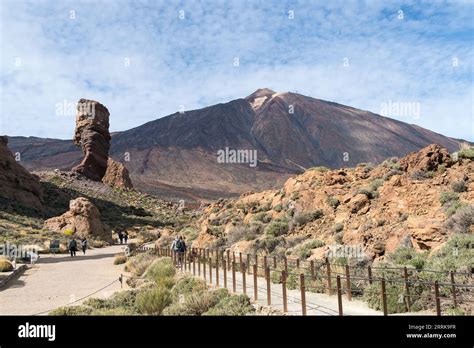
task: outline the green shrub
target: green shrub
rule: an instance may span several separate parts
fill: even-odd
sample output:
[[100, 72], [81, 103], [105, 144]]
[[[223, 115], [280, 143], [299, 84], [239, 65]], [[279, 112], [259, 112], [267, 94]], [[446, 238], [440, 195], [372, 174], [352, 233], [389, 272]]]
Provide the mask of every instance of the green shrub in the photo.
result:
[[467, 186], [465, 181], [464, 180], [460, 180], [455, 182], [451, 185], [454, 192], [459, 193], [466, 192], [467, 190]]
[[267, 252], [268, 253], [272, 253], [275, 249], [277, 246], [281, 245], [284, 241], [282, 237], [278, 237], [268, 236], [258, 241], [256, 245], [257, 249], [264, 248]]
[[237, 295], [225, 297], [218, 302], [215, 306], [211, 308], [207, 311], [203, 313], [203, 315], [212, 316], [242, 316], [251, 313], [255, 312], [254, 308], [251, 304], [248, 295]]
[[439, 173], [443, 173], [446, 172], [446, 165], [444, 164], [442, 164], [438, 166], [437, 170]]
[[441, 249], [433, 253], [431, 257], [427, 261], [425, 265], [425, 269], [433, 269], [443, 271], [451, 271], [453, 270], [461, 272], [470, 271], [474, 266], [474, 260], [473, 256], [474, 250], [474, 235], [470, 234], [454, 234]]
[[[386, 284], [386, 289], [387, 311], [389, 314], [398, 313], [403, 313], [407, 311], [406, 306], [403, 295], [404, 291], [403, 286], [399, 285]], [[363, 297], [368, 304], [370, 308], [377, 310], [382, 311], [383, 309], [382, 297], [380, 291], [380, 282], [374, 282], [373, 284], [369, 285], [365, 288]]]
[[5, 259], [0, 259], [0, 272], [8, 272], [13, 271], [13, 266], [11, 262]]
[[360, 188], [357, 193], [359, 194], [363, 194], [367, 196], [367, 198], [371, 199], [376, 198], [377, 194], [377, 193], [369, 189], [365, 188]]
[[289, 229], [288, 220], [278, 219], [277, 220], [273, 220], [265, 229], [265, 234], [266, 234], [270, 236], [277, 237], [283, 235], [287, 233]]
[[370, 187], [370, 191], [375, 192], [373, 191], [377, 191], [379, 187], [380, 187], [384, 184], [384, 180], [382, 179], [376, 179], [372, 181], [369, 186]]
[[458, 193], [454, 192], [442, 192], [440, 195], [439, 200], [442, 205], [445, 205], [446, 203], [459, 200], [459, 196]]
[[398, 247], [395, 251], [388, 255], [389, 260], [398, 265], [408, 265], [412, 266], [418, 270], [422, 270], [426, 262], [428, 256], [428, 252], [416, 252], [413, 248], [405, 247]]
[[199, 292], [207, 289], [206, 281], [190, 276], [182, 278], [176, 283], [171, 292], [173, 296], [186, 295], [195, 292]]
[[416, 180], [423, 180], [433, 178], [435, 174], [433, 171], [427, 171], [427, 172], [420, 170], [421, 171], [416, 171], [411, 174], [411, 179]]
[[400, 212], [400, 211], [398, 212], [399, 218], [399, 222], [402, 222], [407, 220], [409, 216], [409, 214], [405, 212]]
[[282, 210], [282, 206], [281, 204], [277, 204], [274, 208], [273, 206], [273, 210], [277, 212], [280, 212]]
[[253, 218], [254, 221], [258, 221], [260, 222], [267, 223], [271, 221], [271, 216], [267, 215], [266, 212], [260, 212], [256, 214], [255, 214]]
[[219, 303], [224, 298], [229, 296], [227, 289], [217, 289], [219, 290], [208, 291], [206, 290], [197, 292], [193, 292], [186, 296], [185, 297], [184, 302], [180, 304], [176, 303], [171, 306], [164, 311], [164, 315], [192, 316], [200, 316], [204, 313], [208, 311], [213, 307]]
[[295, 250], [295, 254], [301, 259], [304, 260], [311, 256], [311, 253], [312, 249], [318, 248], [324, 246], [325, 244], [323, 241], [319, 240], [311, 240], [304, 243], [299, 247]]
[[299, 212], [294, 215], [294, 222], [301, 226], [320, 218], [324, 215], [324, 212], [320, 209], [318, 209], [312, 212]]
[[462, 158], [469, 159], [473, 160], [474, 158], [474, 147], [471, 147], [463, 149], [462, 150], [458, 152], [458, 158]]
[[90, 315], [92, 311], [92, 308], [83, 306], [66, 306], [64, 307], [60, 307], [53, 310], [48, 313], [49, 316], [75, 316], [86, 315]]
[[330, 206], [335, 209], [336, 208], [340, 205], [340, 200], [335, 197], [329, 197], [326, 199], [326, 203]]
[[335, 242], [338, 244], [342, 244], [344, 243], [343, 240], [344, 233], [342, 231], [335, 234]]
[[172, 303], [172, 298], [169, 290], [161, 286], [148, 290], [139, 293], [136, 300], [137, 306], [140, 312], [144, 314], [161, 315], [163, 311], [166, 307]]
[[466, 205], [458, 201], [451, 201], [453, 202], [449, 202], [444, 206], [445, 210], [446, 216], [449, 217], [453, 216], [459, 209], [466, 206]]
[[467, 233], [470, 231], [470, 227], [474, 224], [474, 205], [464, 205], [466, 206], [459, 207], [446, 221], [444, 226], [447, 231], [451, 231], [455, 233]]
[[131, 272], [137, 276], [141, 276], [156, 258], [156, 256], [149, 252], [144, 252], [146, 253], [141, 253], [129, 258], [125, 266], [125, 271]]
[[127, 260], [127, 256], [123, 255], [116, 255], [115, 259], [114, 260], [114, 265], [124, 264]]
[[315, 166], [317, 167], [312, 167], [307, 170], [321, 172], [326, 172], [330, 170], [326, 167], [322, 166]]
[[145, 276], [149, 279], [154, 281], [158, 285], [160, 285], [166, 288], [171, 288], [174, 284], [174, 280], [173, 280], [176, 270], [170, 258], [162, 257], [153, 262], [153, 263], [147, 270]]

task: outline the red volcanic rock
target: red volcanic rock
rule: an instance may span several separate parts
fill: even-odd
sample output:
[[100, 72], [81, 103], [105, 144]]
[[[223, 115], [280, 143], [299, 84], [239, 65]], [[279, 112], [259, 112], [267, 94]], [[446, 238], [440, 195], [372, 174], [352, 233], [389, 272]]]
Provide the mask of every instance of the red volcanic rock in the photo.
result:
[[17, 203], [21, 205], [34, 208], [38, 210], [43, 210], [43, 205], [42, 190], [39, 181], [16, 161], [12, 154], [7, 147], [8, 142], [7, 137], [2, 136], [0, 139], [0, 197], [6, 199], [11, 202]]
[[74, 137], [74, 143], [81, 147], [85, 156], [80, 164], [74, 167], [72, 170], [81, 174], [94, 181], [101, 181], [107, 170], [108, 155], [110, 146], [109, 119], [109, 112], [106, 107], [98, 102], [92, 100], [80, 99], [77, 108], [76, 125]]
[[114, 161], [113, 159], [109, 158], [108, 160], [106, 173], [102, 179], [102, 182], [112, 187], [122, 188], [129, 189], [133, 188], [132, 182], [130, 178], [129, 173], [125, 166], [122, 163]]
[[432, 171], [437, 169], [440, 164], [449, 165], [451, 162], [449, 151], [436, 144], [432, 144], [425, 147], [419, 151], [411, 153], [401, 159], [400, 160], [400, 166], [406, 171]]

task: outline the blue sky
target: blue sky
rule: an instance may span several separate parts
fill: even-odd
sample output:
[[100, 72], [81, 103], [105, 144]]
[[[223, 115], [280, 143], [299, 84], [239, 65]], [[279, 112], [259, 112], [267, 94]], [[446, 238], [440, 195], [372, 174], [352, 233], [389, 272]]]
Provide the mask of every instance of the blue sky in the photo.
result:
[[[0, 0], [1, 68], [0, 134], [49, 137], [71, 139], [74, 129], [74, 112], [64, 111], [61, 105], [73, 105], [81, 97], [97, 100], [106, 105], [111, 113], [111, 131], [125, 130], [178, 111], [181, 105], [186, 111], [246, 96], [258, 88], [267, 87], [280, 92], [291, 91], [380, 113], [386, 103], [417, 103], [421, 113], [404, 115], [394, 113], [387, 115], [449, 136], [474, 140], [473, 101], [474, 97], [473, 70], [474, 1], [283, 1], [279, 0], [255, 1], [234, 0], [222, 1], [49, 1]], [[239, 66], [234, 66], [235, 58], [239, 59]]]

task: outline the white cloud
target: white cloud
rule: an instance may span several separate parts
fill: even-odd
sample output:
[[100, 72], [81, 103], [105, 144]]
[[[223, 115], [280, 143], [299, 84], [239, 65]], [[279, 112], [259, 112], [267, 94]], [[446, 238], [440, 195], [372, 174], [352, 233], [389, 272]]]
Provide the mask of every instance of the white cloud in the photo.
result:
[[[473, 106], [472, 67], [472, 2], [434, 3], [369, 1], [365, 2], [310, 1], [292, 2], [272, 1], [262, 2], [233, 0], [228, 2], [126, 1], [52, 1], [32, 2], [3, 0], [0, 4], [2, 50], [0, 134], [71, 138], [74, 126], [74, 117], [58, 117], [55, 113], [55, 104], [65, 101], [76, 101], [82, 97], [99, 100], [111, 110], [111, 130], [124, 130], [177, 111], [180, 105], [193, 109], [246, 96], [258, 88], [268, 87], [278, 91], [295, 91], [318, 98], [330, 100], [379, 113], [381, 103], [389, 100], [403, 102], [411, 101], [421, 103], [422, 116], [412, 122], [446, 135], [474, 140], [472, 130]], [[404, 9], [404, 19], [399, 21], [396, 17], [398, 9]], [[14, 67], [15, 57], [21, 57], [22, 66]], [[185, 10], [185, 20], [179, 20], [179, 9]], [[240, 67], [233, 67], [234, 57], [239, 57]], [[342, 67], [344, 57], [349, 58], [349, 67]], [[458, 57], [459, 66], [452, 67], [453, 57]], [[294, 11], [294, 19], [287, 18], [289, 9]], [[75, 11], [75, 20], [69, 18], [71, 9]], [[123, 63], [126, 58], [131, 59], [129, 68]]]

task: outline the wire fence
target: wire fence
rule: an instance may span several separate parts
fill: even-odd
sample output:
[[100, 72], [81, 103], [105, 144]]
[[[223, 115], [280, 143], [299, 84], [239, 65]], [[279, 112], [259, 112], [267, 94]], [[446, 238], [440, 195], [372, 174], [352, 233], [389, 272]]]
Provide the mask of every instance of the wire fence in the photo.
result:
[[[437, 315], [442, 315], [442, 309], [457, 308], [461, 305], [472, 308], [474, 287], [472, 273], [462, 272], [446, 272], [431, 270], [420, 270], [404, 267], [363, 267], [316, 261], [302, 261], [296, 258], [289, 258], [264, 255], [236, 253], [236, 252], [198, 248], [191, 248], [184, 252], [175, 252], [170, 249], [151, 246], [141, 246], [135, 251], [140, 252], [152, 251], [161, 256], [171, 257], [173, 261], [181, 270], [203, 278], [206, 282], [232, 289], [235, 294], [238, 284], [242, 292], [247, 294], [248, 283], [253, 282], [253, 299], [258, 301], [260, 291], [265, 294], [267, 304], [271, 306], [272, 296], [282, 298], [283, 312], [288, 312], [288, 290], [300, 290], [301, 315], [307, 315], [307, 309], [316, 309], [319, 305], [306, 302], [306, 293], [324, 293], [337, 296], [338, 314], [343, 315], [343, 297], [350, 301], [368, 294], [375, 303], [375, 307], [381, 310], [384, 314], [400, 312], [410, 312], [428, 308], [435, 310]], [[441, 274], [434, 280], [425, 280], [425, 273]], [[258, 286], [258, 278], [264, 279], [266, 285], [264, 289]], [[272, 287], [281, 286], [281, 293], [272, 292]], [[240, 279], [235, 278], [238, 272]]]

